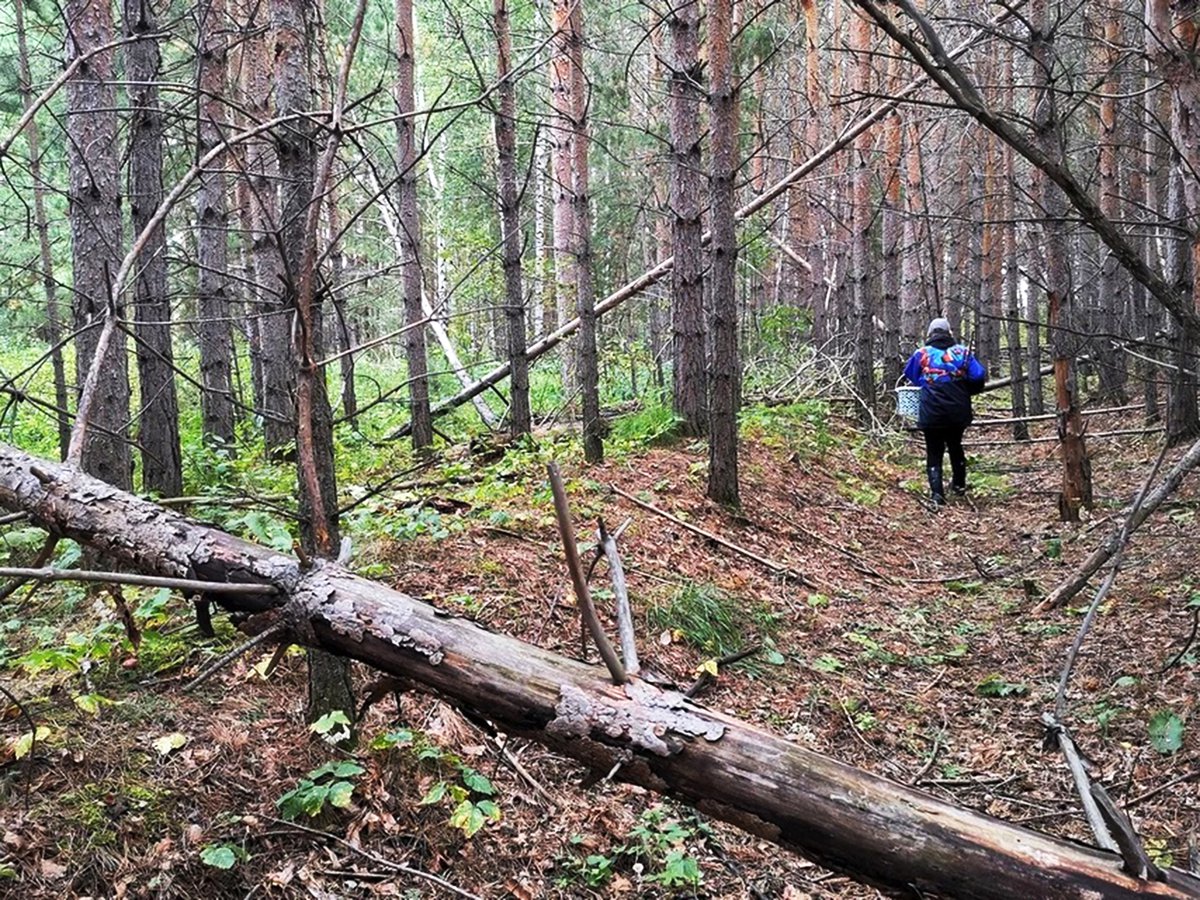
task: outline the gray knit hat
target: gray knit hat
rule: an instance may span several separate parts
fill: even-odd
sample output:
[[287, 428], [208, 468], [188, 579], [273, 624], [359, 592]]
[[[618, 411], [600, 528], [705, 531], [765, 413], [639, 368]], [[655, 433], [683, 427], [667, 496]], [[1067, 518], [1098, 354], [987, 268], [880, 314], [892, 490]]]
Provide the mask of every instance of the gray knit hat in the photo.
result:
[[927, 337], [932, 337], [937, 332], [943, 332], [948, 335], [952, 333], [949, 321], [945, 318], [938, 317], [932, 320], [929, 324], [927, 330]]

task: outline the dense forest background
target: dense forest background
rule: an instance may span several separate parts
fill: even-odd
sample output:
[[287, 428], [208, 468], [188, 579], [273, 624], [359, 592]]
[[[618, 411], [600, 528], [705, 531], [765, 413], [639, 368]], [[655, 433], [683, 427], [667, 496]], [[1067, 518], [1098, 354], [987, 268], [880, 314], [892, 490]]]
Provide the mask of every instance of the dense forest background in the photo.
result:
[[[0, 14], [0, 438], [300, 559], [337, 560], [478, 622], [565, 654], [580, 630], [561, 585], [544, 610], [535, 599], [561, 578], [544, 464], [561, 460], [582, 513], [600, 518], [618, 501], [658, 524], [630, 528], [652, 666], [700, 678], [732, 712], [795, 740], [1006, 818], [1088, 841], [1052, 772], [1026, 762], [1008, 796], [999, 747], [1053, 699], [1051, 746], [1067, 722], [1104, 750], [1094, 773], [1145, 810], [1155, 864], [1185, 864], [1196, 774], [1171, 768], [1194, 751], [1195, 613], [1188, 496], [1170, 499], [1200, 458], [1198, 401], [1200, 245], [1200, 4], [1186, 0], [935, 2], [931, 0], [692, 0], [614, 4], [567, 0], [11, 0]], [[19, 791], [18, 761], [41, 804], [29, 820], [6, 812], [0, 883], [101, 893], [119, 882], [147, 892], [323, 890], [347, 873], [299, 869], [263, 822], [352, 845], [364, 834], [435, 872], [450, 872], [489, 896], [596, 891], [744, 895], [873, 896], [766, 848], [603, 779], [596, 809], [546, 822], [563, 761], [540, 756], [524, 774], [484, 723], [396, 690], [396, 724], [368, 706], [390, 693], [336, 656], [311, 648], [293, 672], [288, 634], [235, 615], [251, 644], [190, 590], [50, 588], [46, 571], [92, 566], [91, 551], [13, 512], [2, 545], [7, 587], [24, 604], [1, 624], [0, 665], [25, 680], [0, 717], [20, 732], [3, 752], [6, 798]], [[944, 541], [913, 542], [911, 516], [927, 514], [892, 389], [937, 315], [988, 365], [990, 378], [967, 502], [945, 511]], [[1117, 574], [1133, 532], [1162, 507], [1169, 540], [1141, 559], [1132, 621], [1110, 634], [1067, 693], [1076, 647], [1056, 689], [1051, 685], [1077, 612], [1067, 605], [1106, 566], [1112, 573], [1083, 620], [1081, 644]], [[233, 688], [228, 722], [207, 722], [211, 758], [183, 732], [210, 714], [190, 695], [168, 713], [146, 686], [271, 677], [260, 702]], [[152, 817], [184, 836], [161, 852], [180, 872], [159, 882], [143, 825]], [[490, 756], [539, 800], [500, 804]], [[108, 758], [92, 758], [75, 745], [119, 721]], [[51, 853], [43, 829], [64, 809], [81, 821]], [[680, 546], [696, 536], [739, 555], [718, 565]], [[1086, 538], [1111, 517], [1117, 530], [1089, 557]], [[313, 746], [288, 744], [301, 713], [311, 723]], [[1035, 603], [1063, 621], [1005, 619]], [[1193, 624], [1182, 650], [1153, 640]], [[727, 676], [725, 658], [762, 654]], [[251, 800], [245, 777], [271, 786]]]

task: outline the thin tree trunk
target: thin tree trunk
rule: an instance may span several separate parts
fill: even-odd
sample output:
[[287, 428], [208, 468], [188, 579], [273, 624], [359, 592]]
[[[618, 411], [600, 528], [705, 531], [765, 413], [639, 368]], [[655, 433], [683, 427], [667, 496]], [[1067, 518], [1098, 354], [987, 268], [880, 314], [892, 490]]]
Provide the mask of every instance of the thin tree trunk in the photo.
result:
[[[249, 141], [246, 151], [246, 165], [250, 186], [252, 232], [250, 236], [256, 288], [259, 341], [264, 444], [269, 454], [278, 456], [295, 438], [295, 372], [291, 352], [292, 310], [286, 297], [279, 198], [280, 156], [275, 142], [265, 139]], [[249, 21], [243, 54], [244, 91], [251, 118], [256, 121], [266, 121], [274, 117], [273, 63], [274, 47], [268, 21]], [[269, 10], [257, 5], [253, 11], [269, 19]]]
[[708, 331], [713, 345], [710, 369], [709, 469], [706, 494], [710, 499], [731, 506], [739, 503], [737, 414], [740, 406], [741, 363], [738, 345], [736, 282], [737, 242], [734, 185], [738, 164], [738, 104], [733, 55], [733, 0], [712, 0], [709, 7], [709, 57], [711, 73], [710, 112], [711, 155], [710, 204], [712, 239], [710, 244], [711, 300]]
[[[96, 325], [103, 319], [113, 298], [111, 281], [121, 263], [123, 238], [120, 201], [119, 154], [113, 50], [96, 53], [67, 81], [67, 151], [70, 185], [70, 212], [74, 282], [73, 314], [76, 338], [76, 380], [81, 387], [92, 365], [101, 331]], [[109, 342], [101, 366], [82, 453], [83, 469], [119, 488], [131, 488], [133, 459], [128, 438], [130, 392], [124, 331], [117, 331]], [[68, 62], [113, 41], [112, 6], [105, 0], [67, 0], [62, 7], [68, 34], [66, 46]]]
[[680, 433], [696, 437], [707, 432], [708, 412], [705, 354], [704, 269], [702, 208], [703, 184], [700, 126], [703, 72], [699, 59], [699, 0], [689, 0], [673, 5], [667, 23], [670, 34], [669, 85], [670, 194], [672, 254], [676, 262], [671, 275], [673, 410], [680, 420]]
[[[57, 279], [55, 275], [45, 200], [45, 186], [42, 179], [40, 133], [35, 116], [31, 116], [25, 128], [25, 136], [29, 154], [28, 167], [32, 185], [35, 227], [38, 234], [41, 277], [46, 300], [46, 324], [44, 336], [49, 348], [53, 377], [60, 455], [65, 460], [70, 438], [69, 403], [62, 346], [62, 325], [59, 304]], [[23, 110], [29, 110], [33, 102], [32, 91], [32, 80], [24, 18], [24, 0], [14, 0], [15, 23], [18, 46], [18, 88]]]
[[[296, 311], [296, 325], [291, 345], [296, 375], [296, 445], [301, 541], [310, 556], [327, 559], [336, 557], [340, 541], [331, 412], [323, 372], [316, 364], [323, 354], [322, 315], [315, 291], [315, 265], [319, 216], [315, 206], [316, 152], [312, 125], [302, 117], [277, 135], [282, 191], [282, 238], [288, 305]], [[310, 71], [311, 25], [306, 0], [271, 0], [272, 33], [275, 50], [275, 94], [277, 110], [283, 115], [305, 111], [311, 107], [313, 92]], [[352, 719], [355, 707], [346, 661], [319, 651], [309, 653], [308, 690], [308, 714], [310, 721], [338, 709]]]
[[579, 379], [583, 425], [583, 444], [585, 460], [596, 465], [603, 461], [603, 423], [600, 417], [598, 336], [598, 319], [595, 309], [594, 279], [591, 230], [588, 113], [591, 102], [591, 92], [585, 76], [583, 53], [583, 0], [571, 0], [569, 48], [571, 52], [574, 106], [572, 120], [573, 189], [572, 194], [577, 312], [580, 323], [578, 334], [579, 356]]
[[497, 42], [497, 73], [499, 106], [495, 119], [495, 133], [498, 155], [498, 171], [505, 291], [505, 311], [507, 323], [507, 355], [511, 369], [510, 388], [509, 429], [514, 437], [531, 431], [528, 362], [526, 358], [525, 308], [522, 278], [523, 233], [520, 224], [520, 210], [517, 180], [515, 117], [516, 113], [516, 86], [513, 80], [511, 36], [507, 0], [494, 0], [494, 23]]
[[[197, 282], [198, 298], [202, 429], [205, 438], [227, 448], [235, 447], [235, 419], [232, 391], [233, 344], [228, 272], [228, 221], [225, 178], [226, 158], [221, 154], [214, 158], [209, 169], [201, 177], [196, 199]], [[197, 31], [201, 39], [197, 57], [199, 91], [197, 132], [198, 156], [202, 157], [226, 138], [230, 127], [225, 112], [225, 91], [228, 25], [225, 0], [203, 0], [197, 8]]]
[[[183, 487], [179, 415], [170, 324], [171, 308], [168, 293], [167, 250], [164, 226], [155, 228], [140, 257], [134, 289], [136, 352], [140, 393], [138, 440], [142, 453], [142, 485], [146, 491], [169, 497], [181, 495]], [[130, 111], [128, 187], [131, 222], [135, 233], [140, 233], [163, 200], [163, 125], [157, 85], [160, 74], [160, 52], [156, 41], [145, 40], [129, 45], [125, 51]], [[153, 33], [156, 29], [152, 6], [145, 0], [123, 0], [124, 29], [127, 35]]]
[[[873, 348], [874, 328], [873, 290], [870, 277], [872, 268], [871, 227], [875, 217], [871, 197], [872, 168], [870, 162], [874, 141], [873, 133], [868, 130], [860, 134], [855, 142], [853, 161], [855, 167], [852, 184], [852, 237], [851, 258], [853, 294], [853, 356], [854, 388], [859, 402], [858, 415], [861, 424], [869, 425], [874, 416], [876, 389]], [[854, 90], [865, 97], [870, 89], [870, 26], [865, 17], [855, 14], [851, 26], [851, 44], [855, 59]]]
[[[1120, 19], [1121, 13], [1111, 2], [1103, 7], [1103, 40], [1098, 42], [1100, 61], [1099, 70], [1107, 74], [1100, 88], [1099, 121], [1100, 134], [1099, 147], [1100, 208], [1104, 215], [1115, 221], [1121, 216], [1121, 196], [1118, 163], [1119, 135], [1117, 129], [1118, 64], [1122, 39]], [[1114, 337], [1120, 322], [1129, 320], [1125, 315], [1125, 294], [1128, 281], [1114, 256], [1101, 247], [1102, 255], [1098, 292], [1101, 305], [1098, 330], [1100, 337], [1094, 351], [1099, 372], [1098, 398], [1102, 405], [1123, 405], [1127, 403], [1126, 382], [1127, 377], [1126, 358], [1120, 347], [1114, 346]]]
[[417, 193], [417, 172], [418, 154], [415, 137], [416, 123], [410, 114], [415, 110], [414, 81], [415, 28], [412, 0], [396, 0], [395, 7], [397, 35], [396, 53], [398, 65], [396, 87], [398, 162], [400, 173], [397, 202], [402, 249], [402, 288], [406, 323], [409, 327], [405, 339], [410, 398], [413, 448], [419, 451], [433, 444], [433, 431], [430, 410], [425, 333], [423, 325], [418, 324], [423, 317], [421, 227]]
[[[551, 138], [551, 164], [553, 192], [552, 225], [557, 319], [560, 329], [577, 308], [577, 260], [573, 252], [575, 233], [573, 194], [574, 188], [573, 119], [575, 104], [573, 97], [574, 85], [569, 43], [570, 15], [573, 0], [551, 0], [551, 30], [549, 75], [552, 115], [549, 131]], [[577, 368], [576, 342], [571, 342], [562, 351], [562, 387], [564, 397], [570, 398]]]
[[[1054, 366], [1056, 404], [1062, 459], [1062, 488], [1059, 504], [1062, 521], [1079, 522], [1081, 508], [1092, 506], [1090, 466], [1085, 447], [1083, 421], [1078, 405], [1075, 364], [1077, 350], [1073, 290], [1068, 268], [1067, 243], [1064, 232], [1065, 198], [1051, 179], [1038, 170], [1039, 198], [1044, 219], [1043, 232], [1048, 311]], [[1047, 0], [1032, 0], [1029, 7], [1031, 56], [1034, 64], [1035, 112], [1034, 126], [1040, 150], [1049, 159], [1061, 162], [1063, 139], [1054, 82], [1058, 66]]]

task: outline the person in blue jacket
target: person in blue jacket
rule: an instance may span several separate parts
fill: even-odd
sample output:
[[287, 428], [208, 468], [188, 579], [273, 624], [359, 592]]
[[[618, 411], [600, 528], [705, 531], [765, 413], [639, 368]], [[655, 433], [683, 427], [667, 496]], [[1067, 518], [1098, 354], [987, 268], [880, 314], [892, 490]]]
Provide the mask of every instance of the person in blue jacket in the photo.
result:
[[982, 391], [987, 377], [986, 367], [977, 360], [970, 349], [955, 341], [947, 318], [935, 318], [929, 323], [925, 344], [911, 355], [904, 371], [905, 379], [921, 388], [917, 427], [924, 433], [927, 473], [933, 503], [937, 506], [944, 504], [943, 457], [949, 451], [952, 475], [951, 491], [960, 496], [966, 492], [966, 458], [962, 443], [963, 434], [973, 417], [971, 396]]

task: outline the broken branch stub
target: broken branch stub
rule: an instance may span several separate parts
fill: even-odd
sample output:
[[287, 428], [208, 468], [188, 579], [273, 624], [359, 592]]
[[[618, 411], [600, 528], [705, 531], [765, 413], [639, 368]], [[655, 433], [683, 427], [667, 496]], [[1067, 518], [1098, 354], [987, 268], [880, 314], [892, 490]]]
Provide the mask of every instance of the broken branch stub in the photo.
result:
[[65, 466], [40, 460], [0, 443], [0, 506], [27, 511], [34, 524], [75, 540], [145, 574], [276, 585], [279, 595], [215, 594], [210, 597], [227, 610], [276, 616], [298, 642], [360, 660], [465, 709], [482, 713], [500, 729], [533, 740], [604, 773], [622, 763], [616, 777], [680, 799], [701, 811], [800, 853], [822, 865], [893, 893], [979, 898], [1200, 897], [1200, 880], [1176, 870], [1166, 870], [1163, 881], [1143, 881], [1121, 871], [1121, 857], [1019, 828], [829, 759], [752, 725], [690, 703], [677, 691], [663, 690], [637, 679], [622, 685], [611, 685], [605, 671], [440, 613], [430, 605], [326, 563], [302, 572], [296, 560], [186, 519]]

